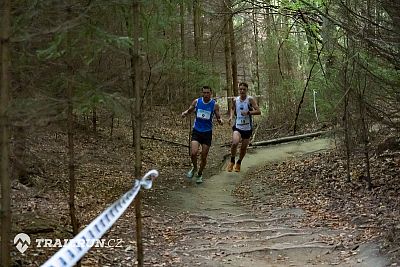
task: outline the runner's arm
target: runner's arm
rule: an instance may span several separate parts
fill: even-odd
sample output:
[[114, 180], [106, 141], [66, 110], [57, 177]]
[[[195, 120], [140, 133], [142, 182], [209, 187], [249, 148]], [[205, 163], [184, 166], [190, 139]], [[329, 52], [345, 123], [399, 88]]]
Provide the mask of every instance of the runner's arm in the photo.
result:
[[223, 123], [220, 113], [220, 109], [218, 103], [216, 103], [214, 108], [215, 114], [216, 117], [219, 124], [222, 125], [223, 125]]
[[249, 115], [261, 115], [261, 111], [256, 101], [252, 96], [251, 98], [250, 96], [249, 101], [251, 105], [252, 109], [251, 112], [249, 109], [248, 114]]
[[229, 122], [230, 124], [235, 114], [236, 108], [235, 98], [234, 100], [233, 98], [232, 102], [232, 106], [230, 112]]
[[197, 104], [197, 99], [193, 100], [193, 101], [188, 109], [183, 112], [182, 112], [181, 116], [184, 117], [194, 111]]

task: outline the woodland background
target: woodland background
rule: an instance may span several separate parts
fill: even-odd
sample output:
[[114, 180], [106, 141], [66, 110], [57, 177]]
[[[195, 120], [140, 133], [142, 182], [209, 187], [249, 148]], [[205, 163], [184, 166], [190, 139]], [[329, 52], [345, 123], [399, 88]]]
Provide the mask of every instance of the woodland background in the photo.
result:
[[[81, 159], [75, 144], [79, 138], [96, 138], [97, 132], [118, 140], [117, 129], [120, 125], [128, 125], [135, 176], [140, 176], [146, 160], [142, 142], [146, 138], [157, 137], [154, 133], [162, 134], [163, 122], [155, 130], [145, 115], [156, 112], [166, 121], [171, 119], [170, 114], [185, 109], [192, 99], [198, 96], [201, 86], [210, 84], [216, 97], [237, 95], [237, 84], [241, 81], [249, 82], [251, 94], [256, 95], [265, 117], [260, 122], [259, 136], [269, 137], [294, 134], [312, 129], [334, 129], [346, 166], [346, 178], [349, 182], [353, 176], [365, 180], [370, 190], [374, 185], [370, 172], [370, 160], [373, 155], [399, 148], [400, 108], [400, 2], [388, 0], [286, 0], [244, 1], [220, 0], [104, 1], [97, 0], [79, 1], [19, 1], [2, 0], [1, 5], [1, 89], [0, 93], [1, 207], [2, 266], [10, 266], [11, 211], [11, 185], [14, 181], [29, 186], [38, 187], [49, 182], [50, 173], [49, 158], [56, 157], [55, 168], [62, 165], [62, 181], [68, 194], [69, 218], [75, 235], [80, 228], [75, 212], [77, 164]], [[65, 147], [44, 158], [40, 154], [41, 145], [50, 142], [63, 139]], [[356, 156], [363, 157], [361, 173], [353, 174], [351, 160]], [[230, 102], [223, 98], [218, 98], [222, 106], [229, 107]], [[398, 156], [398, 152], [389, 152], [390, 157]]]

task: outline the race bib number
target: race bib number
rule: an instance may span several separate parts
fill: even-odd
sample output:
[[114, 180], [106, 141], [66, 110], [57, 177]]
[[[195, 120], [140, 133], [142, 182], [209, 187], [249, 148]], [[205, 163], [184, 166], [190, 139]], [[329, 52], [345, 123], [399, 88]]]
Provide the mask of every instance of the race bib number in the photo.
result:
[[206, 110], [198, 109], [197, 114], [197, 118], [202, 119], [203, 119], [207, 120], [211, 118], [211, 112]]
[[239, 125], [243, 125], [250, 124], [250, 117], [248, 116], [238, 116], [237, 120], [237, 124]]

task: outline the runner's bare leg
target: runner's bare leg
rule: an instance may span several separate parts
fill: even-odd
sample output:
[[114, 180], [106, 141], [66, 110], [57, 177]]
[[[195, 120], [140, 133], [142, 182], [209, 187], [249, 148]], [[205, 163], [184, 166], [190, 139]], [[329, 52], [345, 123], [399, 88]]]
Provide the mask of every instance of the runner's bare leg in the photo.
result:
[[192, 164], [195, 170], [197, 170], [197, 156], [200, 145], [198, 141], [192, 141], [191, 144], [191, 158]]
[[207, 161], [207, 157], [209, 150], [210, 147], [208, 145], [202, 144], [201, 158], [200, 167], [198, 171], [198, 173], [202, 174], [203, 171], [206, 165]]

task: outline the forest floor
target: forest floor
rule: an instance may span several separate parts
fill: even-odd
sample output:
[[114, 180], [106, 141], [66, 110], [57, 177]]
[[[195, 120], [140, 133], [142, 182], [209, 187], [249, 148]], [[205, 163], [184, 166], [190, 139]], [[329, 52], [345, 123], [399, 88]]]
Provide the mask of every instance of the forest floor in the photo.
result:
[[[217, 266], [221, 265], [242, 266], [267, 266], [264, 261], [267, 256], [273, 266], [316, 266], [324, 264], [344, 266], [377, 266], [381, 263], [394, 266], [400, 265], [400, 151], [386, 149], [371, 157], [371, 174], [375, 186], [368, 192], [362, 174], [362, 157], [356, 156], [352, 162], [352, 183], [346, 183], [345, 161], [337, 149], [323, 150], [306, 153], [295, 153], [282, 160], [249, 167], [240, 177], [236, 174], [227, 174], [222, 171], [229, 148], [226, 144], [230, 142], [231, 130], [228, 126], [216, 126], [203, 185], [198, 186], [186, 180], [185, 175], [190, 166], [188, 152], [189, 120], [180, 118], [179, 113], [155, 106], [152, 111], [146, 112], [143, 134], [143, 172], [156, 168], [160, 173], [151, 190], [145, 191], [143, 195], [143, 226], [145, 266]], [[68, 207], [68, 184], [66, 142], [66, 131], [55, 124], [47, 128], [35, 129], [27, 141], [27, 164], [30, 173], [29, 184], [24, 185], [15, 180], [12, 185], [13, 235], [24, 231], [34, 240], [38, 238], [59, 239], [72, 238]], [[109, 128], [102, 126], [109, 124], [108, 120], [100, 121], [96, 134], [82, 121], [76, 131], [77, 183], [77, 213], [81, 227], [86, 225], [132, 186], [134, 169], [134, 154], [128, 122], [121, 121], [115, 125], [112, 137]], [[135, 220], [134, 210], [131, 206], [103, 238], [121, 241], [122, 247], [93, 248], [82, 261], [82, 266], [134, 266], [136, 261]], [[13, 261], [15, 266], [38, 266], [57, 251], [59, 247], [38, 247], [34, 241], [23, 255], [13, 247]], [[264, 140], [274, 136], [261, 121], [255, 140]], [[209, 192], [222, 187], [224, 198], [222, 202], [210, 198]], [[381, 260], [381, 254], [386, 261], [380, 260], [378, 265], [371, 261], [371, 256]], [[295, 245], [298, 254], [291, 254]], [[273, 243], [261, 243], [266, 240]]]

